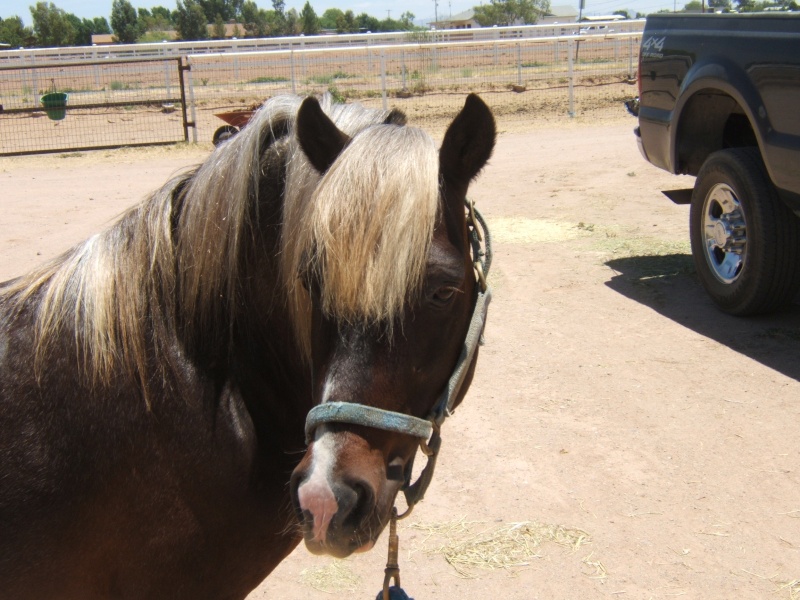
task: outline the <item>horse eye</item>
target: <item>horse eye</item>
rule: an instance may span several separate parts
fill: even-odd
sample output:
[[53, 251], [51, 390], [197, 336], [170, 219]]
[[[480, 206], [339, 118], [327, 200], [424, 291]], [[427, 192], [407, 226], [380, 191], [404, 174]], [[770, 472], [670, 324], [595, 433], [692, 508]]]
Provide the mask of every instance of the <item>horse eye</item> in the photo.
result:
[[437, 289], [433, 296], [433, 301], [438, 304], [442, 305], [450, 303], [453, 299], [457, 293], [463, 293], [462, 290], [452, 286], [445, 286]]

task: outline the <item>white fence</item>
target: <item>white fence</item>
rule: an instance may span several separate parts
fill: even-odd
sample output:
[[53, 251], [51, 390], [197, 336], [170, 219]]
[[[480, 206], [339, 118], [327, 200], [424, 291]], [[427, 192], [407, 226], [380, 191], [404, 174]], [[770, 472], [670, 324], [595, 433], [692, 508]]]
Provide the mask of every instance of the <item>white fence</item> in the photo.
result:
[[[64, 60], [84, 60], [173, 57], [196, 54], [239, 52], [253, 52], [372, 46], [406, 44], [464, 42], [486, 42], [498, 40], [521, 40], [535, 38], [570, 36], [580, 36], [581, 28], [590, 25], [575, 23], [541, 25], [405, 32], [325, 35], [270, 38], [254, 38], [184, 42], [169, 42], [57, 48], [41, 48], [0, 50], [0, 64], [23, 64]], [[614, 33], [642, 33], [645, 19], [606, 22], [591, 22], [592, 29], [585, 35], [599, 35]]]
[[[634, 84], [641, 33], [614, 32], [602, 35], [526, 35], [554, 27], [486, 29], [495, 37], [478, 41], [472, 40], [448, 41], [422, 41], [398, 43], [377, 43], [375, 38], [360, 36], [362, 44], [323, 45], [324, 37], [293, 41], [283, 49], [212, 52], [208, 51], [171, 57], [146, 57], [146, 49], [136, 48], [137, 58], [91, 57], [97, 49], [65, 49], [59, 60], [44, 61], [40, 53], [0, 61], [0, 155], [152, 143], [183, 139], [207, 143], [225, 122], [225, 113], [252, 110], [270, 96], [287, 93], [305, 95], [329, 92], [341, 101], [356, 100], [364, 104], [404, 110], [413, 124], [436, 127], [456, 115], [469, 91], [482, 94], [500, 123], [555, 117], [588, 116], [609, 108], [622, 114], [622, 102], [636, 95]], [[50, 92], [68, 94], [67, 104], [56, 112], [45, 110], [43, 97]], [[129, 47], [113, 47], [101, 49], [127, 52]], [[241, 43], [257, 44], [266, 40], [245, 40]], [[89, 52], [85, 59], [71, 52]]]

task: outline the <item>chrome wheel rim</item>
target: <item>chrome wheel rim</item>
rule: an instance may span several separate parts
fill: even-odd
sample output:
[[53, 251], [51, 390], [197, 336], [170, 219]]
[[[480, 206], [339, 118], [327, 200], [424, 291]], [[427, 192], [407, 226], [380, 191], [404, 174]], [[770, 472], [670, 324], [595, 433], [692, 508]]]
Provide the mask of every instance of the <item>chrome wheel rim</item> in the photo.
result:
[[725, 183], [718, 183], [710, 189], [704, 201], [702, 216], [703, 243], [706, 260], [714, 276], [723, 284], [733, 284], [741, 275], [747, 252], [746, 222], [741, 204], [733, 189]]

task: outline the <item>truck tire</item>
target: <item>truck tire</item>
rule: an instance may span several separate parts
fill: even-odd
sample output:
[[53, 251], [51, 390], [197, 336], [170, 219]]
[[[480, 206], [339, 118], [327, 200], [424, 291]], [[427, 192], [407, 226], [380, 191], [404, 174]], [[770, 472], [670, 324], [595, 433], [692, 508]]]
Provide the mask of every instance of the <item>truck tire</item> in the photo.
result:
[[772, 312], [791, 303], [800, 287], [800, 219], [780, 200], [757, 148], [735, 148], [718, 151], [710, 155], [700, 169], [693, 190], [690, 214], [690, 234], [692, 251], [697, 273], [707, 293], [720, 309], [730, 314], [744, 316]]

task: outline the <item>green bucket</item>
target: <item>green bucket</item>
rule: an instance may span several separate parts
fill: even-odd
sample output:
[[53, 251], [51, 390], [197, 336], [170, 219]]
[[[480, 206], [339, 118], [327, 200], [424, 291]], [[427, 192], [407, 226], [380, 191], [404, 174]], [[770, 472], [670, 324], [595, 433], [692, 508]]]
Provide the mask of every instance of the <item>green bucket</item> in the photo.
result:
[[41, 97], [41, 102], [49, 119], [54, 120], [61, 120], [65, 118], [66, 115], [67, 93], [51, 92]]

